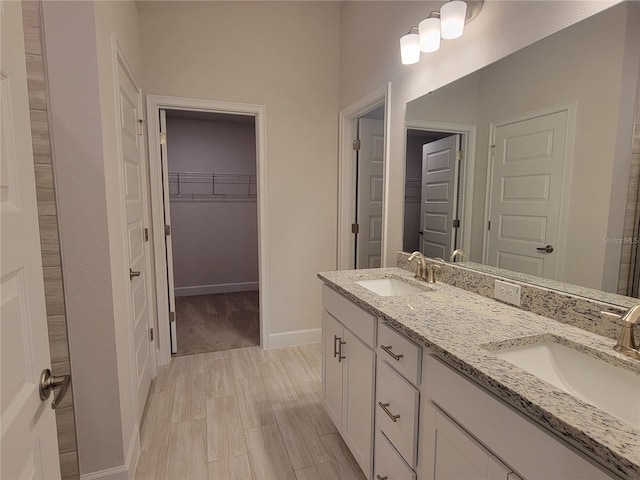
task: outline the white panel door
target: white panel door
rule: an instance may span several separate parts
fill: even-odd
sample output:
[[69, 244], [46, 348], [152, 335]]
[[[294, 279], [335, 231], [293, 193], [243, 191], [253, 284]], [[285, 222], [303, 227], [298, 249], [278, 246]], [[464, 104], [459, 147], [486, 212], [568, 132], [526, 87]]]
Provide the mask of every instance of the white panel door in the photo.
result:
[[509, 468], [492, 455], [456, 424], [439, 411], [435, 413], [435, 423], [434, 480], [506, 480], [511, 472]]
[[163, 194], [165, 226], [168, 229], [165, 233], [167, 272], [168, 290], [169, 313], [172, 320], [170, 325], [171, 349], [171, 353], [177, 353], [177, 342], [175, 296], [175, 289], [173, 267], [172, 242], [170, 232], [171, 225], [170, 212], [170, 204], [168, 174], [167, 124], [166, 119], [166, 110], [160, 110], [160, 128], [161, 150], [162, 175], [163, 179]]
[[39, 378], [42, 370], [51, 367], [48, 338], [36, 198], [22, 23], [21, 2], [0, 2], [1, 51], [0, 80], [0, 302], [0, 422], [1, 428], [0, 479], [61, 478], [54, 411], [50, 407], [53, 395], [43, 402], [39, 395]]
[[150, 282], [149, 253], [145, 225], [148, 225], [146, 178], [144, 159], [138, 127], [138, 121], [142, 118], [141, 105], [141, 94], [123, 66], [118, 61], [118, 87], [116, 100], [118, 109], [118, 123], [120, 142], [120, 153], [123, 166], [127, 226], [126, 230], [130, 272], [129, 277], [132, 314], [137, 390], [138, 415], [142, 415], [152, 379], [153, 350], [149, 332], [151, 325], [149, 294], [151, 289]]
[[323, 398], [326, 411], [334, 423], [337, 429], [341, 430], [342, 416], [343, 386], [343, 373], [342, 360], [338, 358], [339, 347], [338, 342], [342, 341], [344, 329], [342, 325], [331, 315], [323, 309], [322, 314], [323, 348], [323, 367], [322, 374], [323, 378], [322, 385]]
[[342, 427], [340, 431], [345, 441], [367, 478], [370, 478], [372, 467], [374, 412], [373, 401], [375, 397], [375, 352], [353, 334], [345, 327], [341, 352], [343, 356], [343, 410]]
[[459, 169], [456, 152], [460, 150], [461, 135], [454, 135], [423, 145], [420, 226], [420, 250], [425, 256], [447, 259], [455, 247], [456, 235], [453, 223], [456, 219]]
[[489, 212], [490, 228], [488, 234], [487, 263], [505, 269], [552, 279], [556, 278], [557, 247], [559, 235], [560, 210], [563, 191], [563, 177], [566, 149], [568, 111], [563, 111], [495, 127], [493, 134], [495, 149], [493, 157]]
[[356, 237], [356, 268], [380, 268], [381, 262], [382, 218], [384, 155], [384, 125], [382, 120], [377, 120], [361, 118], [358, 122], [359, 134], [361, 146], [358, 156], [358, 171], [357, 222], [359, 226], [359, 231]]

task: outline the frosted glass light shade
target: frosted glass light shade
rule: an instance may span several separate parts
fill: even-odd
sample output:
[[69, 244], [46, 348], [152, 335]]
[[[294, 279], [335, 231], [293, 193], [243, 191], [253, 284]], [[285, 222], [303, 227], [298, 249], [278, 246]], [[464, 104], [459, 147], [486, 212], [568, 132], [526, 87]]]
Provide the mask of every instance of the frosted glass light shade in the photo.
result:
[[400, 38], [401, 52], [401, 58], [402, 64], [408, 65], [418, 63], [420, 59], [420, 44], [419, 35], [414, 33], [410, 33]]
[[444, 4], [440, 9], [441, 21], [441, 35], [443, 39], [453, 39], [461, 37], [463, 35], [466, 16], [467, 5], [464, 1], [458, 0], [453, 0]]
[[420, 48], [421, 52], [429, 53], [437, 51], [440, 47], [441, 31], [441, 22], [440, 18], [434, 17], [430, 17], [420, 22], [419, 26]]

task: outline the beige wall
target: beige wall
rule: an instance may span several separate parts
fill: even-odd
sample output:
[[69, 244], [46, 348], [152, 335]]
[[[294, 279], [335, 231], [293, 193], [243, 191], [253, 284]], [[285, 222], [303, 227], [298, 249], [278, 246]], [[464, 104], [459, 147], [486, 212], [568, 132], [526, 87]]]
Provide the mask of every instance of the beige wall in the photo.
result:
[[267, 284], [260, 287], [268, 291], [269, 335], [320, 328], [320, 284], [315, 276], [318, 271], [334, 269], [336, 265], [337, 145], [338, 83], [340, 20], [339, 4], [331, 2], [263, 2], [230, 4], [226, 3], [182, 9], [165, 9], [141, 12], [145, 93], [266, 105], [266, 136], [267, 224], [266, 238], [268, 242], [267, 261]]
[[344, 108], [387, 82], [392, 81], [391, 100], [388, 111], [390, 117], [389, 198], [388, 239], [384, 262], [389, 265], [395, 264], [395, 253], [402, 248], [403, 191], [406, 103], [500, 59], [519, 49], [598, 12], [616, 2], [578, 1], [573, 2], [487, 1], [476, 20], [468, 24], [463, 38], [445, 42], [439, 52], [424, 57], [419, 64], [402, 66], [399, 59], [399, 39], [413, 25], [419, 22], [430, 9], [439, 8], [440, 2], [344, 2], [342, 9], [341, 40], [340, 107]]
[[[622, 4], [542, 40], [492, 65], [410, 103], [406, 115], [412, 119], [474, 124], [478, 126], [475, 162], [472, 238], [469, 252], [471, 261], [481, 262], [482, 255], [488, 150], [491, 122], [538, 109], [572, 101], [577, 101], [575, 143], [570, 181], [567, 186], [570, 192], [569, 203], [562, 208], [567, 214], [567, 250], [562, 253], [565, 264], [564, 273], [559, 270], [557, 279], [598, 289], [603, 288], [606, 244], [602, 239], [609, 236], [621, 237], [621, 233], [609, 235], [611, 217], [623, 215], [626, 206], [613, 195], [616, 147], [619, 141], [619, 114], [622, 103], [628, 102], [622, 94], [625, 57], [626, 26], [628, 17], [627, 5]], [[638, 42], [630, 57], [635, 58], [633, 85], [637, 78]], [[630, 146], [631, 131], [621, 142]], [[477, 92], [476, 98], [469, 97], [469, 92]], [[630, 126], [633, 122], [630, 117], [625, 123]], [[628, 164], [624, 179], [629, 175]]]
[[50, 83], [54, 161], [58, 192], [61, 241], [68, 320], [68, 327], [77, 427], [80, 476], [108, 470], [111, 478], [126, 478], [132, 475], [139, 445], [137, 438], [139, 412], [136, 411], [134, 370], [131, 343], [126, 251], [117, 149], [115, 96], [111, 32], [115, 32], [134, 74], [139, 75], [139, 56], [137, 34], [137, 12], [133, 2], [43, 2], [45, 40]]

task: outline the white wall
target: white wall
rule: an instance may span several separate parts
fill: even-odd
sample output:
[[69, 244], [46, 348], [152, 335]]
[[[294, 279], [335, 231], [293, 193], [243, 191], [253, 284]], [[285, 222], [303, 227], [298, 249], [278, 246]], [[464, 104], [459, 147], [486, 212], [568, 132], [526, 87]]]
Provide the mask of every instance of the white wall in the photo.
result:
[[[614, 205], [611, 198], [615, 152], [619, 127], [618, 116], [623, 99], [621, 95], [627, 16], [627, 5], [620, 5], [540, 41], [496, 63], [410, 103], [406, 113], [412, 119], [468, 123], [473, 116], [478, 129], [475, 164], [472, 235], [470, 260], [481, 262], [484, 227], [484, 211], [490, 122], [573, 100], [577, 101], [575, 148], [571, 181], [567, 186], [570, 192], [569, 204], [562, 207], [567, 213], [567, 249], [562, 255], [566, 265], [564, 273], [557, 279], [594, 288], [602, 288], [606, 244], [602, 239], [608, 235], [610, 209], [623, 216], [625, 208], [624, 200]], [[474, 99], [468, 97], [468, 91], [478, 91]], [[630, 131], [622, 143], [630, 144]], [[638, 43], [634, 56], [638, 59]], [[459, 112], [452, 107], [463, 108]]]
[[317, 271], [334, 269], [336, 265], [337, 130], [340, 17], [339, 4], [331, 2], [239, 2], [141, 12], [144, 75], [146, 92], [152, 94], [199, 98], [266, 105], [267, 232], [267, 283], [260, 288], [268, 291], [267, 306], [272, 342], [296, 341], [296, 336], [278, 336], [273, 334], [312, 329], [319, 339], [320, 284], [316, 277]]
[[132, 477], [138, 450], [138, 420], [140, 413], [136, 411], [135, 386], [130, 334], [131, 316], [128, 294], [127, 262], [117, 149], [115, 93], [111, 33], [115, 31], [135, 74], [139, 72], [139, 59], [137, 31], [137, 12], [133, 2], [43, 2], [44, 30], [51, 102], [52, 130], [66, 299], [68, 307], [68, 326], [78, 440], [80, 476], [109, 473], [113, 479]]
[[388, 111], [390, 118], [389, 194], [388, 239], [385, 255], [385, 265], [394, 265], [396, 251], [401, 250], [403, 229], [402, 224], [406, 103], [479, 69], [536, 41], [592, 15], [617, 2], [581, 1], [564, 2], [510, 1], [489, 1], [485, 2], [482, 10], [476, 19], [468, 24], [463, 38], [445, 42], [439, 52], [424, 57], [420, 63], [409, 66], [401, 65], [399, 57], [399, 38], [425, 17], [425, 13], [440, 7], [441, 2], [345, 2], [342, 7], [340, 91], [340, 107], [344, 108], [390, 81], [392, 85], [391, 100]]
[[[177, 296], [249, 290], [256, 289], [258, 280], [258, 252], [257, 205], [255, 201], [214, 201], [201, 198], [191, 198], [187, 194], [180, 197], [171, 197], [171, 218], [174, 277]], [[167, 122], [167, 141], [169, 171], [256, 174], [256, 144], [254, 123], [237, 123], [168, 117]], [[218, 186], [220, 193], [227, 192], [232, 194], [248, 191], [246, 186]], [[255, 182], [251, 188], [251, 194], [256, 194]]]

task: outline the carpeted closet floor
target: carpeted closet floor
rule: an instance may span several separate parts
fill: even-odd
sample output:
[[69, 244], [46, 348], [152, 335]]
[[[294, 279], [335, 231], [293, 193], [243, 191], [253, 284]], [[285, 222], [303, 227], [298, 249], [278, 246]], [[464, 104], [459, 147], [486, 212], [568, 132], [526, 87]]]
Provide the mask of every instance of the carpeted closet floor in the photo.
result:
[[176, 297], [176, 320], [178, 351], [177, 356], [188, 355], [225, 350], [256, 345], [260, 344], [259, 305], [259, 291], [252, 291], [205, 295]]

